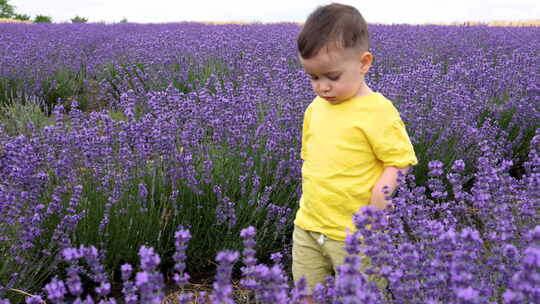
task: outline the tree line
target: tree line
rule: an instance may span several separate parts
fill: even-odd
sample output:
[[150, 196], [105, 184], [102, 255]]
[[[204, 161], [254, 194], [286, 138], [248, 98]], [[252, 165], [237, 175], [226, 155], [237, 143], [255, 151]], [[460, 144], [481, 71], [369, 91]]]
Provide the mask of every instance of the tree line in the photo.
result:
[[[18, 20], [25, 21], [31, 21], [35, 23], [52, 23], [53, 21], [52, 17], [40, 14], [36, 15], [33, 19], [30, 15], [22, 13], [17, 13], [15, 10], [15, 6], [9, 4], [8, 0], [0, 0], [0, 19], [5, 18]], [[69, 20], [73, 23], [87, 23], [89, 18], [82, 17], [77, 15], [73, 18]], [[127, 22], [127, 18], [123, 18], [121, 22]]]

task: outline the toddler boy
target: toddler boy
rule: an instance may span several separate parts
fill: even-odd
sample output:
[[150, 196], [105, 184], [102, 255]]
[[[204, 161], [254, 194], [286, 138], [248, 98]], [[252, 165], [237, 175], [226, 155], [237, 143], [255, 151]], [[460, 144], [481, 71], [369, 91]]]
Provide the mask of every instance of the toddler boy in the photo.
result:
[[373, 55], [368, 51], [369, 39], [366, 21], [355, 7], [335, 3], [317, 8], [308, 18], [298, 38], [298, 48], [301, 64], [311, 79], [311, 83], [316, 96], [306, 110], [304, 116], [301, 155], [303, 160], [302, 173], [302, 195], [294, 223], [293, 244], [293, 277], [296, 282], [305, 275], [310, 292], [317, 283], [323, 283], [325, 277], [334, 273], [337, 266], [343, 263], [346, 253], [344, 243], [347, 231], [355, 231], [351, 216], [362, 207], [370, 204], [379, 209], [384, 209], [388, 203], [383, 192], [383, 186], [392, 195], [397, 185], [398, 171], [406, 172], [411, 165], [417, 164], [416, 156], [402, 120], [394, 105], [380, 93], [372, 91], [364, 80], [373, 60]]

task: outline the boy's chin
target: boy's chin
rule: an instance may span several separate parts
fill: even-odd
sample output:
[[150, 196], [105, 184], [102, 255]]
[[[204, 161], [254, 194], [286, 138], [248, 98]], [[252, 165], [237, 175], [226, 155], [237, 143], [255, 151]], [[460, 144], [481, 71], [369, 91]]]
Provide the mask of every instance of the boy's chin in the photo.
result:
[[323, 99], [332, 104], [338, 104], [342, 102], [343, 101], [335, 97], [322, 97]]
[[322, 98], [324, 99], [329, 103], [333, 105], [336, 105], [341, 104], [346, 101], [350, 99], [351, 98], [342, 99], [344, 98], [337, 98], [333, 97], [335, 98], [328, 98], [330, 99]]

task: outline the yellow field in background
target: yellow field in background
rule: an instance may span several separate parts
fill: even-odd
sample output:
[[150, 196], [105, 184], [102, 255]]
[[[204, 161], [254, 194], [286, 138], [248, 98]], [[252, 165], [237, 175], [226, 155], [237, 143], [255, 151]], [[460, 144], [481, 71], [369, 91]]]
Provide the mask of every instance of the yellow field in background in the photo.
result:
[[2, 18], [0, 18], [0, 23], [26, 23], [28, 24], [33, 22], [30, 21], [24, 21], [12, 19]]
[[[540, 19], [535, 20], [513, 21], [505, 21], [479, 22], [458, 22], [446, 23], [442, 22], [438, 23], [434, 22], [421, 24], [419, 25], [476, 25], [499, 26], [521, 26], [519, 27], [528, 26], [540, 26]], [[258, 22], [228, 21], [230, 22], [222, 21], [210, 21], [206, 22], [200, 22], [207, 24], [249, 24], [253, 23], [260, 24], [271, 24], [274, 22]], [[292, 22], [301, 25], [304, 23], [302, 22]], [[375, 23], [378, 24], [389, 24], [387, 23]]]
[[540, 26], [540, 19], [535, 20], [515, 21], [502, 21], [504, 20], [497, 21], [493, 21], [488, 23], [476, 22], [458, 22], [450, 23], [450, 25], [478, 25], [499, 26], [516, 26], [520, 27], [525, 26]]

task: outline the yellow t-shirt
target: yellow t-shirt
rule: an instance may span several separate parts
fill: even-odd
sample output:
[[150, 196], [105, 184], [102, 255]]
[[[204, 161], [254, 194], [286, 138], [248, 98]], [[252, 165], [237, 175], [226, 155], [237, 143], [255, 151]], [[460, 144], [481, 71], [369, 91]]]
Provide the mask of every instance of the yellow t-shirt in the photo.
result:
[[321, 233], [334, 240], [345, 240], [347, 228], [351, 232], [356, 230], [352, 221], [352, 214], [371, 202], [371, 190], [381, 174], [384, 167], [393, 166], [401, 168], [418, 163], [415, 153], [401, 118], [393, 104], [380, 93], [373, 93], [366, 96], [353, 98], [339, 104], [334, 105], [317, 96], [305, 111], [303, 127], [301, 157], [304, 161], [302, 168], [302, 194], [299, 208], [294, 223], [302, 229]]

